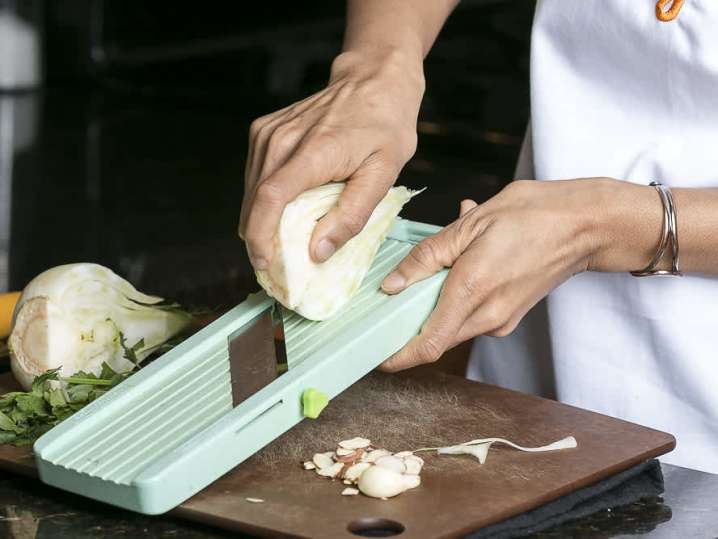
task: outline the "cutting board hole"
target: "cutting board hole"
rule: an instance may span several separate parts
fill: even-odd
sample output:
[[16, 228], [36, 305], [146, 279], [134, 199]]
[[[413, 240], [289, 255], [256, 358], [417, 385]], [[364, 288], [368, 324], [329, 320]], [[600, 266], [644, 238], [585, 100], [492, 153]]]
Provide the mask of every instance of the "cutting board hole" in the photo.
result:
[[353, 521], [349, 524], [348, 529], [353, 535], [364, 537], [392, 537], [397, 536], [404, 532], [405, 528], [401, 523], [387, 519], [377, 518], [364, 518]]

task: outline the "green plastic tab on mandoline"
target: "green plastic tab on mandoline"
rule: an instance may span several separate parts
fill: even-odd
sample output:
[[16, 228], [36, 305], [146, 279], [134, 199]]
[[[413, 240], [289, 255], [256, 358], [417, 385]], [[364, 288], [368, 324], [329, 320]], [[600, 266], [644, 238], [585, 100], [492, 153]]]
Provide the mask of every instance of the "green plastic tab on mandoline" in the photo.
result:
[[329, 397], [325, 394], [314, 388], [309, 388], [304, 391], [302, 395], [302, 399], [303, 415], [308, 418], [317, 419], [329, 402]]

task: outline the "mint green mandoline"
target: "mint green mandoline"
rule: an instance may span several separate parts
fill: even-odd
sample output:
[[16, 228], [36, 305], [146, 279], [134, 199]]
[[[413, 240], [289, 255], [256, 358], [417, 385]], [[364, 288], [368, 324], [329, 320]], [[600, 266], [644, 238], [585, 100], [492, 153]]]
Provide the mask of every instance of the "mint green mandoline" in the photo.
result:
[[264, 291], [251, 297], [41, 437], [33, 446], [40, 476], [44, 483], [147, 515], [169, 511], [223, 475], [303, 419], [301, 399], [303, 391], [313, 387], [332, 398], [364, 376], [416, 335], [435, 305], [446, 274], [445, 270], [393, 297], [379, 291], [381, 281], [418, 241], [437, 232], [439, 227], [398, 219], [382, 246], [357, 295], [335, 316], [323, 322], [312, 322], [288, 311], [283, 314], [288, 371], [233, 408], [230, 385], [228, 337], [274, 304]]

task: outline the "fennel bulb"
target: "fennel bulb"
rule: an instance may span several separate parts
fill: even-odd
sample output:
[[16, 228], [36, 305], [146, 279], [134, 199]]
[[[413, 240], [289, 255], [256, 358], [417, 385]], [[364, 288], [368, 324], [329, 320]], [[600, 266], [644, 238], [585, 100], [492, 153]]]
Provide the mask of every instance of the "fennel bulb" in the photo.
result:
[[274, 255], [269, 267], [256, 272], [259, 284], [273, 297], [286, 307], [311, 320], [325, 320], [335, 314], [356, 292], [369, 269], [384, 238], [405, 203], [416, 193], [402, 186], [391, 188], [375, 209], [362, 231], [350, 240], [329, 259], [323, 263], [316, 263], [310, 258], [309, 245], [316, 222], [326, 214], [336, 203], [344, 187], [345, 183], [330, 183], [306, 191], [285, 207], [274, 241]]
[[129, 283], [107, 268], [96, 264], [80, 263], [55, 267], [38, 275], [24, 289], [13, 314], [13, 327], [9, 340], [12, 370], [16, 378], [25, 389], [29, 390], [35, 377], [49, 370], [59, 368], [60, 377], [68, 377], [79, 371], [90, 372], [100, 376], [104, 361], [116, 372], [125, 372], [134, 368], [124, 344], [134, 352], [134, 358], [140, 361], [149, 355], [152, 351], [185, 328], [191, 319], [191, 315], [177, 309], [158, 305], [163, 299], [141, 293]]

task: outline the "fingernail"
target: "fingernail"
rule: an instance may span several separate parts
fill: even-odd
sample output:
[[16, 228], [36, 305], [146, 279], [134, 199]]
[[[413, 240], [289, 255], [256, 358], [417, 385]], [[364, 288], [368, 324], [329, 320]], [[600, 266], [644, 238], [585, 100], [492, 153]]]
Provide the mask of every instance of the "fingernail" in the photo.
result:
[[382, 284], [382, 288], [387, 291], [391, 292], [400, 290], [404, 287], [406, 283], [406, 279], [400, 274], [395, 272], [386, 277]]
[[317, 246], [315, 254], [316, 254], [318, 260], [323, 262], [330, 258], [335, 252], [336, 248], [333, 242], [325, 238], [325, 239], [320, 240]]
[[257, 257], [259, 258], [253, 258], [252, 260], [252, 264], [255, 269], [259, 270], [263, 270], [267, 268], [268, 267], [268, 263], [266, 259], [261, 257]]

